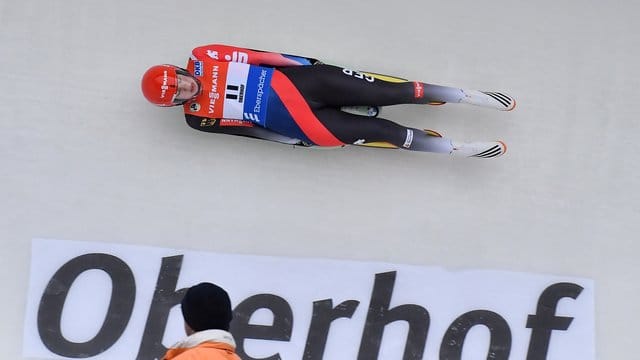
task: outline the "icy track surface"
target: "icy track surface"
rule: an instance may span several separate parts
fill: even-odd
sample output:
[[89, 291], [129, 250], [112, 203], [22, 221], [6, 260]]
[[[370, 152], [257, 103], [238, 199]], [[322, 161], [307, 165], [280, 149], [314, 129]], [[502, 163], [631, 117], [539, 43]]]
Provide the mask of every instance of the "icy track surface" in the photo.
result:
[[[0, 332], [5, 358], [20, 359], [31, 238], [37, 237], [114, 242], [266, 255], [323, 257], [444, 266], [450, 268], [484, 268], [590, 277], [596, 284], [597, 359], [624, 359], [636, 345], [640, 293], [638, 260], [640, 224], [639, 115], [638, 105], [640, 33], [637, 2], [564, 1], [521, 2], [505, 1], [407, 2], [369, 1], [366, 9], [345, 1], [301, 2], [223, 1], [1, 1], [0, 9], [0, 143], [2, 303]], [[504, 140], [510, 148], [506, 156], [495, 160], [457, 159], [437, 155], [350, 147], [341, 150], [315, 151], [254, 140], [195, 132], [184, 123], [180, 109], [159, 109], [146, 103], [139, 92], [139, 78], [147, 67], [156, 63], [183, 64], [192, 48], [205, 43], [221, 43], [318, 57], [328, 62], [440, 84], [508, 92], [518, 99], [518, 108], [510, 114], [454, 104], [437, 107], [404, 106], [384, 110], [383, 116], [411, 126], [435, 129], [456, 140]]]

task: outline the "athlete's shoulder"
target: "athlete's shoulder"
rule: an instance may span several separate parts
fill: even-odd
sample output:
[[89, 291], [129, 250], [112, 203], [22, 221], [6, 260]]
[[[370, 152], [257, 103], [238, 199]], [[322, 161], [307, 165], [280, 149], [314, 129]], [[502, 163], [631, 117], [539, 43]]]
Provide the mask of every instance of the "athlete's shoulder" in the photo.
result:
[[207, 58], [223, 62], [228, 62], [247, 63], [253, 65], [276, 67], [279, 66], [291, 66], [312, 65], [320, 62], [316, 59], [297, 55], [290, 55], [284, 53], [253, 49], [221, 44], [213, 44], [200, 46], [192, 50], [192, 58], [199, 60]]
[[220, 119], [209, 118], [195, 115], [187, 113], [185, 113], [185, 119], [188, 125], [192, 128], [203, 131], [215, 132], [215, 129], [219, 127], [218, 120]]
[[211, 44], [207, 45], [204, 45], [197, 47], [192, 50], [192, 57], [198, 60], [207, 59], [224, 62], [247, 62], [248, 56], [247, 52], [250, 50], [239, 47], [222, 44]]

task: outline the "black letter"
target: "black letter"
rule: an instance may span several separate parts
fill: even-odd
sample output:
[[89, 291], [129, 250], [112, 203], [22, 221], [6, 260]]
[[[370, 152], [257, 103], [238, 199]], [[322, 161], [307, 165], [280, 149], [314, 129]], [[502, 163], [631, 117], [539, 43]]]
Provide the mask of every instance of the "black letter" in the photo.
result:
[[[105, 351], [117, 341], [124, 331], [130, 319], [132, 313], [135, 297], [135, 281], [131, 270], [127, 264], [117, 257], [107, 254], [92, 253], [76, 257], [65, 264], [53, 275], [46, 288], [40, 302], [38, 313], [38, 331], [45, 346], [54, 353], [63, 357], [80, 358], [92, 357]], [[112, 290], [109, 305], [105, 319], [98, 333], [89, 341], [82, 343], [69, 342], [62, 334], [61, 327], [61, 318], [67, 295], [72, 285], [79, 275], [88, 270], [102, 270], [110, 276], [112, 283]]]
[[441, 344], [440, 355], [440, 360], [459, 360], [462, 356], [462, 350], [466, 335], [473, 326], [480, 325], [486, 326], [490, 331], [490, 344], [487, 359], [508, 360], [511, 347], [511, 333], [508, 323], [497, 313], [485, 310], [474, 310], [466, 313], [457, 318], [450, 326], [444, 336]]
[[318, 301], [314, 302], [312, 318], [305, 348], [303, 359], [308, 360], [322, 360], [331, 324], [333, 320], [340, 318], [351, 318], [360, 302], [353, 300], [349, 300], [342, 303], [332, 309], [332, 299], [326, 300]]
[[[277, 353], [269, 357], [260, 359], [251, 357], [244, 351], [244, 339], [254, 339], [284, 341], [290, 341], [293, 325], [293, 316], [291, 308], [286, 300], [278, 296], [271, 294], [259, 294], [251, 297], [245, 300], [234, 309], [234, 319], [231, 324], [231, 331], [236, 341], [237, 345], [236, 352], [242, 359], [249, 360], [280, 360], [281, 356]], [[249, 322], [253, 313], [258, 310], [263, 308], [268, 309], [274, 314], [273, 323], [271, 326], [250, 324]]]
[[176, 291], [176, 286], [181, 269], [183, 254], [178, 256], [166, 257], [162, 259], [161, 269], [159, 273], [153, 299], [150, 308], [137, 358], [139, 360], [153, 359], [162, 357], [167, 349], [162, 343], [163, 338], [170, 311], [174, 306], [180, 303], [187, 289], [181, 289]]
[[538, 301], [536, 314], [528, 316], [526, 327], [532, 328], [532, 332], [527, 356], [527, 360], [542, 360], [546, 359], [552, 330], [567, 330], [573, 319], [572, 317], [556, 317], [555, 314], [558, 302], [563, 298], [569, 297], [575, 300], [583, 290], [581, 286], [571, 283], [557, 283], [546, 288], [540, 296]]
[[359, 352], [358, 359], [363, 360], [377, 359], [385, 325], [392, 322], [402, 320], [409, 322], [409, 329], [404, 353], [403, 360], [422, 359], [430, 320], [428, 311], [419, 305], [412, 304], [400, 305], [390, 310], [389, 307], [395, 281], [396, 272], [376, 274], [375, 281]]

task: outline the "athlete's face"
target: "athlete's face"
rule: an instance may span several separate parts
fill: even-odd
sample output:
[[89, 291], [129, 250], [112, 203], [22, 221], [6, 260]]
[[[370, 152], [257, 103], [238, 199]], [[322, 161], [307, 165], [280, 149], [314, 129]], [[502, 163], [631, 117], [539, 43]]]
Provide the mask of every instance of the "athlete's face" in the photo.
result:
[[180, 74], [177, 74], [177, 92], [175, 98], [176, 101], [183, 101], [191, 99], [197, 95], [199, 90], [199, 86], [197, 82], [193, 77]]

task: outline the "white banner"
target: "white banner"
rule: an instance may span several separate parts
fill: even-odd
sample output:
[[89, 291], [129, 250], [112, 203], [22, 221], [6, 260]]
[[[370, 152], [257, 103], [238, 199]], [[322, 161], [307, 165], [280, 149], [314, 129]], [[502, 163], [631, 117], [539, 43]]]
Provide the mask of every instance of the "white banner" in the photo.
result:
[[529, 359], [595, 359], [594, 330], [594, 286], [591, 280], [581, 278], [485, 270], [451, 271], [440, 268], [379, 263], [220, 254], [115, 244], [36, 239], [32, 243], [32, 261], [24, 330], [24, 356], [51, 359], [81, 358], [98, 359], [159, 359], [167, 347], [185, 336], [178, 304], [186, 288], [204, 281], [216, 283], [229, 291], [234, 308], [233, 332], [242, 359], [259, 359], [274, 356], [284, 359]]

